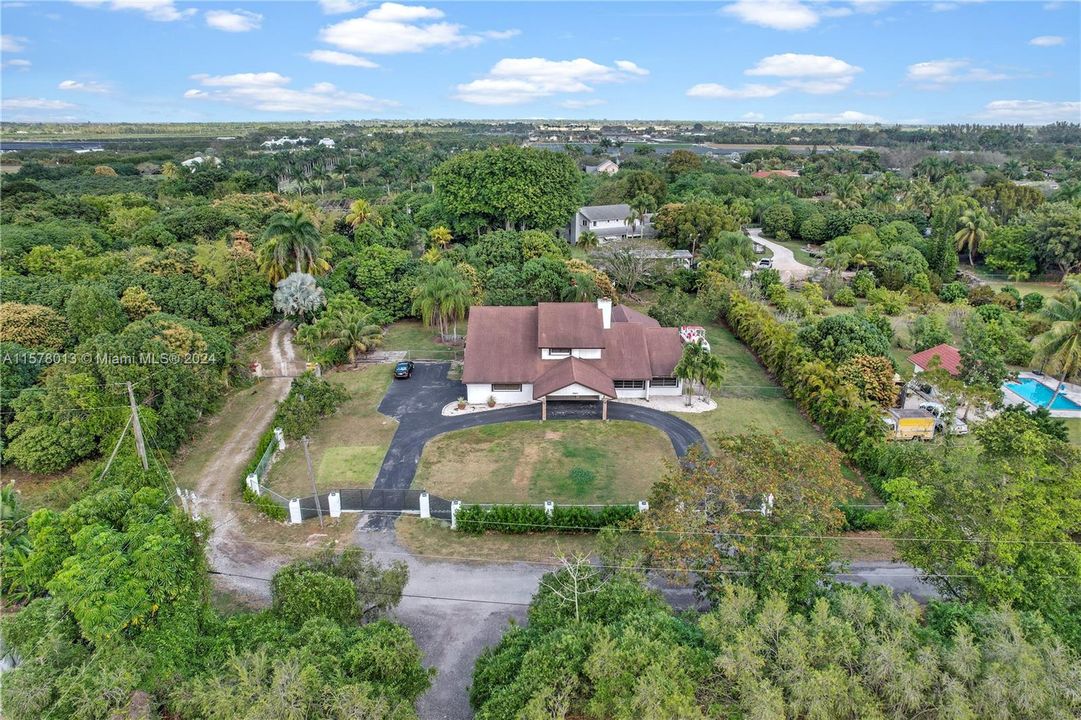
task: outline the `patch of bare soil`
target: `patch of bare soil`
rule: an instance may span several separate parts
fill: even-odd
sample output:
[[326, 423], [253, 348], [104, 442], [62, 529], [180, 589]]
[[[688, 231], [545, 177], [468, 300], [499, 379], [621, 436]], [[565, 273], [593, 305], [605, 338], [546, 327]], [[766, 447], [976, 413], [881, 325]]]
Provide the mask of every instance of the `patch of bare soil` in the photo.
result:
[[541, 447], [536, 445], [526, 445], [523, 449], [513, 473], [512, 478], [512, 485], [515, 487], [528, 487], [533, 474], [534, 467], [540, 459]]

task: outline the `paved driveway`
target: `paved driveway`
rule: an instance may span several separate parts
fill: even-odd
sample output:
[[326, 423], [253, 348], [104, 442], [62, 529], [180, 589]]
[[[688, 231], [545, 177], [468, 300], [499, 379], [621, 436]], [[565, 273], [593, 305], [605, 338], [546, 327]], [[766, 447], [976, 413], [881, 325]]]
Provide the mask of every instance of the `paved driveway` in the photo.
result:
[[793, 252], [784, 246], [763, 237], [760, 228], [752, 228], [748, 227], [747, 232], [752, 241], [768, 248], [773, 252], [774, 269], [780, 274], [782, 281], [786, 283], [799, 281], [811, 276], [816, 271], [814, 267], [803, 264], [796, 260]]
[[[397, 419], [399, 424], [374, 484], [375, 488], [384, 490], [407, 489], [412, 482], [425, 444], [437, 435], [456, 430], [503, 422], [540, 419], [540, 404], [531, 404], [450, 417], [441, 415], [443, 407], [466, 394], [464, 384], [446, 378], [450, 367], [448, 363], [417, 363], [412, 378], [393, 382], [379, 407], [380, 412]], [[638, 421], [656, 427], [669, 436], [677, 455], [684, 456], [692, 444], [705, 442], [700, 432], [687, 422], [669, 413], [640, 406], [609, 402], [609, 419]], [[548, 419], [600, 419], [599, 403], [566, 401], [548, 403]]]

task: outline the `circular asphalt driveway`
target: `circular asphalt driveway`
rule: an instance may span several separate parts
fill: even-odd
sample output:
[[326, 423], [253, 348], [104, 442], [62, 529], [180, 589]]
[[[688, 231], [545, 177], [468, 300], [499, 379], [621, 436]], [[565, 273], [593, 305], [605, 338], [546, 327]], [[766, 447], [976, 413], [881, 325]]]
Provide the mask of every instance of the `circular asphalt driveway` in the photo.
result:
[[[394, 381], [379, 406], [379, 411], [398, 420], [399, 424], [374, 484], [375, 490], [383, 490], [386, 496], [395, 495], [386, 491], [407, 489], [412, 484], [425, 444], [437, 435], [466, 428], [511, 421], [540, 420], [540, 404], [532, 404], [454, 416], [442, 416], [443, 407], [466, 395], [466, 387], [460, 382], [446, 378], [450, 367], [448, 363], [417, 363], [411, 378]], [[608, 419], [637, 421], [653, 426], [667, 434], [677, 455], [682, 456], [696, 443], [705, 444], [702, 435], [694, 426], [671, 414], [650, 408], [610, 401], [608, 408]], [[567, 401], [548, 403], [548, 419], [600, 419], [600, 403]]]

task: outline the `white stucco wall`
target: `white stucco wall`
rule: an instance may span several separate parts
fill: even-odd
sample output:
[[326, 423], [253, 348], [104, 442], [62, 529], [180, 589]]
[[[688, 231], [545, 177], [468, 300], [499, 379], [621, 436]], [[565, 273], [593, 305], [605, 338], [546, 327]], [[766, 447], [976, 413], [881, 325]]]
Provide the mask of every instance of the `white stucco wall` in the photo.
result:
[[677, 387], [654, 387], [651, 385], [649, 390], [650, 396], [676, 396], [682, 394], [682, 381], [677, 381]]
[[597, 391], [582, 385], [575, 383], [549, 394], [549, 398], [555, 399], [560, 398], [572, 398], [580, 396], [596, 396], [600, 395]]
[[471, 404], [485, 404], [490, 396], [494, 396], [498, 404], [526, 402], [532, 401], [533, 384], [522, 384], [521, 392], [492, 391], [492, 385], [488, 383], [471, 383], [466, 385], [467, 389], [467, 401]]
[[621, 389], [617, 388], [616, 391], [617, 398], [646, 398], [646, 388], [638, 389]]

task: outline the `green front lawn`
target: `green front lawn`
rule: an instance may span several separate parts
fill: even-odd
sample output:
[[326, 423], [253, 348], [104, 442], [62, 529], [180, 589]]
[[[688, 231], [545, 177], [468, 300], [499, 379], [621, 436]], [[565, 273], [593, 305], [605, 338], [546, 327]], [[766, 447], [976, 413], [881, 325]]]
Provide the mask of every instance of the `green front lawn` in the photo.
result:
[[[323, 420], [311, 436], [310, 451], [318, 488], [322, 490], [334, 490], [345, 487], [371, 487], [397, 427], [396, 421], [379, 413], [377, 409], [393, 377], [389, 365], [361, 365], [353, 370], [328, 373], [325, 379], [341, 385], [352, 395], [335, 414]], [[310, 494], [311, 490], [302, 445], [298, 442], [291, 442], [270, 470], [267, 485], [280, 495], [291, 497]]]
[[630, 421], [554, 421], [527, 421], [504, 423], [452, 432], [433, 439], [425, 447], [413, 486], [444, 498], [480, 503], [538, 503], [547, 500], [572, 504], [627, 503], [647, 498], [652, 484], [664, 471], [664, 461], [675, 458], [668, 436], [653, 427]]
[[[437, 329], [430, 328], [415, 320], [401, 320], [387, 327], [384, 334], [384, 343], [381, 349], [385, 351], [404, 351], [409, 353], [410, 359], [441, 360], [448, 361], [462, 358], [462, 345], [446, 344], [439, 342]], [[465, 321], [458, 322], [457, 331], [461, 338], [465, 336], [467, 325]]]

